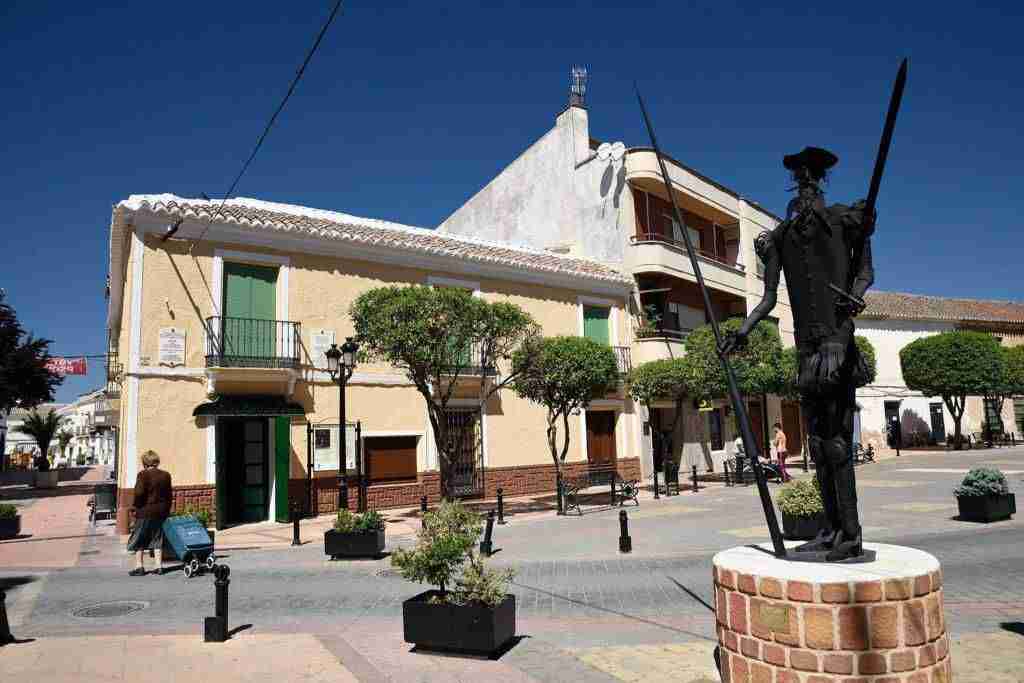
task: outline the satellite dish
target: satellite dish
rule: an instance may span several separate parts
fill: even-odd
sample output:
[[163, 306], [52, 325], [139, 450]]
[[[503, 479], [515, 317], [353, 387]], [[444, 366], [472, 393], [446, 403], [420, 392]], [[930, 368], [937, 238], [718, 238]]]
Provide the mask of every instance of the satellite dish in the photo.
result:
[[603, 161], [607, 161], [611, 157], [613, 149], [612, 145], [608, 143], [602, 143], [598, 148], [596, 153], [598, 158]]
[[626, 149], [624, 143], [620, 141], [615, 143], [611, 146], [610, 153], [612, 160], [617, 161], [621, 160], [623, 157]]

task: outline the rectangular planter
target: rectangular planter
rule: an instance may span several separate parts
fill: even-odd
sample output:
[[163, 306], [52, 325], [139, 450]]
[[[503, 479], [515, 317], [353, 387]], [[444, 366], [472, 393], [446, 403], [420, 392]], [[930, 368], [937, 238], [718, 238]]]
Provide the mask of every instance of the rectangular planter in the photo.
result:
[[498, 606], [474, 605], [430, 604], [430, 597], [441, 594], [435, 590], [429, 590], [403, 602], [403, 616], [404, 640], [419, 647], [478, 655], [490, 655], [499, 651], [514, 638], [516, 627], [516, 612], [515, 595], [509, 594]]
[[818, 533], [824, 526], [824, 515], [820, 514], [814, 517], [798, 517], [787, 514], [783, 512], [782, 517], [784, 537], [788, 540], [809, 540], [815, 538]]
[[985, 496], [957, 496], [960, 520], [987, 523], [1010, 518], [1016, 512], [1015, 495], [1009, 492], [1009, 494]]
[[59, 479], [59, 471], [55, 469], [53, 469], [46, 471], [35, 471], [33, 478], [35, 487], [42, 489], [50, 489], [57, 488]]
[[0, 539], [9, 539], [17, 537], [21, 532], [21, 515], [17, 515], [12, 518], [6, 518], [0, 519]]
[[385, 529], [380, 529], [375, 532], [365, 533], [343, 533], [330, 529], [325, 532], [324, 537], [325, 554], [334, 559], [339, 558], [380, 557], [383, 553], [385, 545]]

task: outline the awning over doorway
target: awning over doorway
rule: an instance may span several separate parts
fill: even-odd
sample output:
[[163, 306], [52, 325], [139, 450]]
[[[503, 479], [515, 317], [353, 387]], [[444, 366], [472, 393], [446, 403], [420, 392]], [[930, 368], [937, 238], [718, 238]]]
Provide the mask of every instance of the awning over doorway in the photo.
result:
[[193, 416], [252, 417], [287, 416], [304, 416], [305, 412], [302, 406], [296, 403], [287, 401], [284, 397], [271, 395], [221, 395], [216, 400], [200, 404], [193, 410]]

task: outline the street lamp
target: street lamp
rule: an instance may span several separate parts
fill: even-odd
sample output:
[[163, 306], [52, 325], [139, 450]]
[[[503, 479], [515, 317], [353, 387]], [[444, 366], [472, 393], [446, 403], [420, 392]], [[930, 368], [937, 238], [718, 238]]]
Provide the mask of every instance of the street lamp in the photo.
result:
[[340, 458], [339, 509], [348, 509], [347, 457], [346, 448], [346, 420], [345, 387], [355, 368], [358, 346], [349, 336], [340, 349], [333, 342], [325, 354], [328, 365], [328, 371], [332, 380], [337, 382], [339, 386], [339, 424]]

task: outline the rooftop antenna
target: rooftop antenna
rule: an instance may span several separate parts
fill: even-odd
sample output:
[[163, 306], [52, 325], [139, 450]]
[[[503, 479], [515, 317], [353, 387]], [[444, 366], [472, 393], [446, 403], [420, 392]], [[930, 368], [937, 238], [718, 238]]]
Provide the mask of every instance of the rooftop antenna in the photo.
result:
[[570, 89], [569, 106], [575, 106], [584, 107], [584, 100], [586, 92], [588, 73], [586, 68], [581, 66], [572, 66], [570, 74]]

